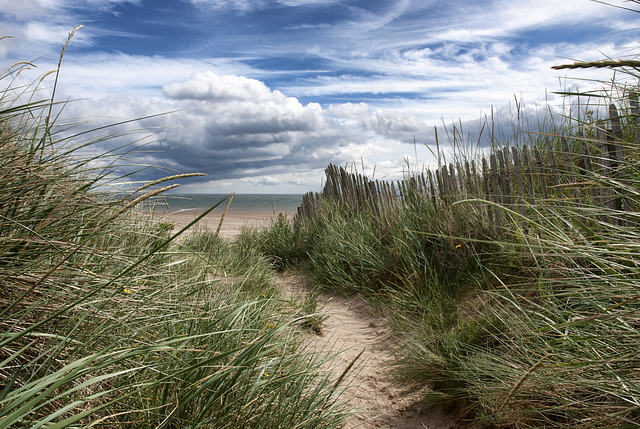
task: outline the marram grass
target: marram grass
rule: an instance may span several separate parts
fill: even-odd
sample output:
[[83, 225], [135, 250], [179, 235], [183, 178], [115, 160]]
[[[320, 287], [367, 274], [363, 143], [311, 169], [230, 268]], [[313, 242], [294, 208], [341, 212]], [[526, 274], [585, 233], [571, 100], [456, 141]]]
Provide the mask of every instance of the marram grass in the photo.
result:
[[[525, 199], [522, 207], [506, 206], [477, 196], [434, 208], [430, 201], [409, 189], [402, 206], [380, 218], [368, 210], [325, 202], [312, 221], [304, 223], [301, 234], [307, 237], [308, 266], [319, 285], [366, 296], [385, 309], [398, 333], [397, 379], [421, 387], [432, 387], [426, 398], [457, 410], [463, 420], [487, 427], [524, 428], [630, 428], [640, 426], [640, 238], [638, 234], [640, 198], [640, 170], [638, 166], [637, 115], [628, 106], [628, 89], [615, 85], [595, 100], [617, 105], [621, 113], [623, 158], [616, 167], [625, 179], [611, 178], [584, 164], [606, 162], [600, 155], [585, 159], [578, 144], [569, 148], [568, 154], [580, 159], [572, 173], [582, 179], [579, 201], [569, 186], [555, 186], [547, 199]], [[522, 133], [516, 142], [493, 140], [493, 150], [520, 145], [520, 138], [545, 156], [547, 148], [563, 148], [562, 135], [597, 149], [595, 134], [604, 124], [592, 115], [600, 106], [577, 106], [573, 112], [593, 112], [587, 116], [551, 118], [538, 133]], [[502, 235], [487, 215], [487, 206], [502, 213], [502, 226], [511, 232]], [[606, 195], [622, 197], [629, 210], [603, 205]], [[468, 155], [458, 153], [450, 162], [469, 160]]]
[[11, 86], [0, 95], [0, 345], [0, 427], [99, 427], [336, 428], [346, 414], [338, 399], [340, 386], [317, 370], [324, 356], [303, 347], [294, 328], [300, 322], [284, 305], [273, 285], [272, 266], [255, 252], [245, 252], [203, 230], [180, 242], [171, 231], [174, 225], [157, 221], [138, 207], [154, 195], [160, 182], [142, 187], [123, 198], [104, 193], [104, 184], [113, 180], [113, 170], [91, 169], [86, 156], [93, 140], [101, 141], [110, 136], [79, 133], [85, 140], [74, 146], [74, 141], [56, 142], [56, 124], [50, 117], [50, 102], [30, 101], [23, 105], [13, 99]]

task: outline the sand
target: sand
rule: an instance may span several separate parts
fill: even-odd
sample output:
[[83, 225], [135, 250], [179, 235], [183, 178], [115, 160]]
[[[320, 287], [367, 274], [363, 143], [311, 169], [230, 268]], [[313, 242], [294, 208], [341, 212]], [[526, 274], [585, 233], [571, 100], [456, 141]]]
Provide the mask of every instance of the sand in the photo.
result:
[[[317, 297], [318, 311], [327, 316], [323, 323], [320, 335], [310, 331], [306, 339], [327, 355], [336, 357], [326, 367], [337, 379], [355, 359], [355, 363], [345, 381], [348, 387], [342, 396], [356, 411], [346, 422], [344, 429], [378, 429], [382, 428], [405, 429], [458, 429], [463, 427], [456, 422], [455, 416], [436, 406], [429, 407], [421, 402], [425, 391], [400, 385], [392, 378], [391, 369], [397, 358], [392, 351], [396, 341], [394, 333], [388, 325], [386, 319], [362, 298], [356, 295], [350, 297], [331, 292], [324, 292]], [[300, 301], [312, 291], [314, 282], [303, 272], [289, 271], [278, 275], [278, 284], [289, 297]]]
[[[234, 209], [230, 209], [226, 214], [223, 219], [220, 231], [220, 236], [224, 238], [232, 238], [240, 234], [243, 227], [256, 228], [264, 227], [269, 225], [270, 221], [279, 215], [271, 211], [263, 211]], [[156, 216], [164, 220], [174, 223], [175, 227], [174, 232], [187, 225], [204, 212], [200, 210], [183, 210], [179, 211], [156, 212]], [[205, 227], [213, 231], [217, 230], [223, 213], [223, 209], [218, 210], [214, 210], [198, 221], [196, 225], [192, 226], [190, 230]], [[290, 218], [293, 214], [287, 214]]]

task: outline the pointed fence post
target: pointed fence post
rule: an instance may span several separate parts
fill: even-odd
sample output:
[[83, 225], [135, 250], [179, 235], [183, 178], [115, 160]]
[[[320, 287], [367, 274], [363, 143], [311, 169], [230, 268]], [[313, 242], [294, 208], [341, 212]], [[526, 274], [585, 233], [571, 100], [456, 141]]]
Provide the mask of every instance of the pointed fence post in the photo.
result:
[[[625, 155], [625, 149], [622, 143], [623, 134], [620, 116], [617, 109], [614, 104], [610, 104], [609, 109], [609, 113], [611, 124], [611, 133], [607, 140], [607, 147], [610, 159], [611, 177], [617, 181], [625, 184], [627, 180], [626, 170], [623, 168]], [[630, 203], [630, 199], [624, 198], [622, 189], [619, 193], [614, 187], [612, 194], [617, 195], [610, 204], [616, 210], [622, 210], [624, 201], [625, 209]]]
[[468, 197], [469, 196], [473, 196], [474, 194], [473, 183], [470, 169], [470, 165], [467, 159], [466, 161], [465, 159], [464, 166], [466, 177], [465, 185]]
[[[487, 201], [491, 201], [491, 182], [490, 178], [491, 174], [489, 168], [486, 158], [482, 157], [482, 168], [483, 172], [482, 177], [483, 186], [485, 193]], [[487, 210], [489, 221], [491, 225], [495, 225], [496, 223], [495, 207], [493, 205], [489, 205]]]
[[[499, 204], [501, 203], [501, 198], [499, 182], [497, 167], [497, 163], [495, 154], [491, 154], [489, 164], [490, 162], [490, 175], [491, 187], [493, 198], [494, 203]], [[494, 216], [496, 229], [500, 232], [501, 226], [501, 211], [494, 205]]]
[[528, 192], [529, 202], [532, 204], [535, 198], [535, 196], [532, 178], [532, 173], [530, 165], [531, 165], [529, 152], [527, 146], [523, 144], [522, 150], [523, 154], [524, 174], [526, 181], [526, 188]]
[[554, 149], [548, 136], [545, 140], [545, 146], [547, 151], [547, 155], [549, 162], [549, 167], [551, 176], [554, 186], [558, 186], [560, 184], [560, 180], [558, 176], [557, 166], [554, 154]]
[[571, 189], [574, 204], [579, 204], [581, 201], [580, 196], [580, 192], [577, 186], [575, 174], [567, 139], [563, 135], [561, 138], [562, 157], [564, 164], [564, 169], [566, 176], [567, 181]]
[[456, 168], [458, 181], [457, 185], [461, 200], [465, 197], [466, 191], [464, 177], [464, 172], [461, 165], [459, 161], [456, 161]]
[[457, 199], [458, 193], [458, 188], [456, 175], [455, 170], [452, 163], [450, 163], [449, 166], [449, 189], [450, 201], [451, 203], [455, 202], [458, 198]]
[[434, 176], [431, 171], [432, 170], [427, 170], [427, 173], [429, 184], [431, 195], [432, 203], [435, 210], [437, 207], [437, 196], [436, 185], [434, 181]]
[[540, 152], [536, 147], [533, 151], [537, 173], [543, 199], [548, 201], [549, 197], [547, 186], [545, 167]]
[[472, 181], [473, 191], [474, 195], [480, 197], [482, 196], [482, 192], [481, 187], [479, 180], [481, 179], [479, 174], [478, 173], [477, 169], [476, 160], [472, 160], [471, 163], [471, 167]]
[[514, 175], [516, 180], [516, 184], [517, 194], [519, 197], [518, 204], [520, 213], [523, 217], [526, 216], [526, 208], [524, 196], [523, 173], [523, 169], [519, 155], [516, 147], [512, 147], [512, 156], [514, 168]]

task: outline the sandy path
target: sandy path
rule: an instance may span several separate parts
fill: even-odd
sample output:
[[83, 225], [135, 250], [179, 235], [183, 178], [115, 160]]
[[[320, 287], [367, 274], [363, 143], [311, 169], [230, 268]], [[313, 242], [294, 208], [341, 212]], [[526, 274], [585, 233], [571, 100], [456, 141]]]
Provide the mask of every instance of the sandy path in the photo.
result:
[[[323, 293], [317, 299], [317, 310], [327, 316], [322, 327], [322, 335], [318, 336], [310, 332], [308, 338], [311, 343], [330, 355], [338, 355], [326, 368], [339, 377], [361, 352], [347, 380], [349, 387], [345, 392], [351, 406], [358, 411], [346, 422], [345, 429], [361, 428], [366, 429], [390, 428], [399, 429], [460, 429], [453, 417], [438, 409], [426, 409], [418, 403], [419, 393], [408, 391], [394, 383], [389, 373], [389, 366], [394, 362], [394, 357], [388, 346], [392, 342], [393, 334], [383, 318], [359, 296], [351, 297], [330, 293]], [[221, 237], [232, 238], [238, 235], [243, 227], [263, 227], [275, 216], [273, 212], [231, 210], [225, 215], [220, 233]], [[278, 282], [289, 299], [300, 301], [310, 294], [313, 288], [312, 280], [307, 276], [298, 272], [279, 274]], [[158, 213], [179, 228], [188, 224], [201, 212], [195, 211]], [[221, 219], [222, 209], [209, 214], [199, 222], [199, 226], [215, 231]]]
[[[393, 382], [389, 373], [389, 366], [393, 363], [394, 357], [387, 346], [392, 339], [392, 332], [382, 317], [360, 297], [350, 297], [325, 292], [317, 298], [317, 310], [329, 316], [324, 322], [321, 336], [309, 334], [309, 341], [315, 342], [318, 347], [330, 354], [339, 353], [329, 367], [338, 377], [351, 363], [360, 354], [348, 380], [350, 386], [346, 393], [351, 406], [358, 410], [347, 422], [345, 428], [361, 428], [365, 429], [382, 428], [411, 429], [448, 429], [459, 428], [454, 418], [437, 409], [425, 409], [418, 402], [419, 394], [402, 388]], [[299, 272], [280, 274], [279, 283], [285, 292], [293, 299], [300, 299], [310, 293], [313, 281]]]

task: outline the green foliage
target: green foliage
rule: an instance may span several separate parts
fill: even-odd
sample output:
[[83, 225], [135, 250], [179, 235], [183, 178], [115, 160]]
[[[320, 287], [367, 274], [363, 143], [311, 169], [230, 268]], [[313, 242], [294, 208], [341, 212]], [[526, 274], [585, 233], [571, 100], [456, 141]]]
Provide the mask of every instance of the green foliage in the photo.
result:
[[[326, 201], [315, 220], [306, 226], [309, 239], [310, 268], [317, 284], [350, 293], [359, 292], [385, 307], [401, 341], [402, 356], [397, 365], [399, 380], [432, 387], [427, 399], [461, 408], [461, 413], [479, 423], [499, 427], [633, 427], [640, 419], [639, 338], [640, 293], [640, 262], [637, 208], [640, 202], [635, 115], [621, 108], [623, 158], [612, 178], [576, 162], [576, 171], [587, 184], [578, 190], [579, 201], [569, 186], [550, 187], [550, 198], [525, 200], [523, 208], [491, 203], [504, 216], [502, 233], [487, 217], [487, 201], [476, 199], [436, 205], [410, 189], [401, 208], [383, 215]], [[547, 163], [547, 148], [561, 148], [561, 135], [568, 136], [570, 155], [583, 153], [572, 132], [594, 133], [602, 124], [588, 115], [574, 123], [566, 117], [557, 122], [570, 125], [565, 129], [553, 128], [553, 122], [540, 139], [529, 136], [528, 146], [538, 148]], [[624, 199], [624, 206], [618, 209], [603, 203], [603, 197]], [[596, 143], [586, 141], [598, 155], [590, 157], [595, 164], [603, 159]], [[624, 107], [625, 99], [604, 99], [605, 105], [614, 102]], [[561, 171], [560, 176], [566, 184], [570, 181]], [[495, 141], [494, 151], [502, 147]]]
[[277, 218], [273, 219], [266, 227], [256, 231], [245, 229], [241, 232], [241, 236], [236, 240], [236, 244], [242, 247], [247, 251], [257, 250], [263, 255], [279, 270], [285, 269], [296, 265], [307, 259], [308, 241], [308, 237], [305, 231], [291, 220], [287, 218], [284, 214], [280, 213]]
[[316, 283], [323, 286], [335, 288], [347, 293], [359, 291], [375, 292], [381, 288], [387, 276], [387, 265], [382, 249], [382, 244], [370, 219], [363, 215], [347, 216], [337, 215], [328, 220], [321, 220], [322, 226], [316, 226], [319, 232], [314, 237], [313, 248], [310, 253], [311, 269]]
[[[56, 141], [56, 126], [48, 118], [50, 103], [32, 102], [21, 106], [11, 99], [9, 87], [0, 98], [0, 307], [0, 427], [83, 427], [101, 425], [112, 427], [154, 427], [279, 428], [289, 426], [312, 428], [338, 428], [345, 414], [338, 400], [336, 382], [320, 371], [322, 356], [301, 346], [294, 328], [307, 319], [292, 317], [275, 290], [270, 263], [256, 251], [216, 239], [210, 232], [200, 231], [176, 242], [172, 223], [157, 222], [137, 204], [154, 193], [140, 194], [147, 185], [128, 195], [106, 193], [104, 183], [111, 171], [91, 169], [85, 154], [93, 142], [110, 138], [101, 134], [80, 144]], [[89, 159], [109, 164], [105, 154]]]

